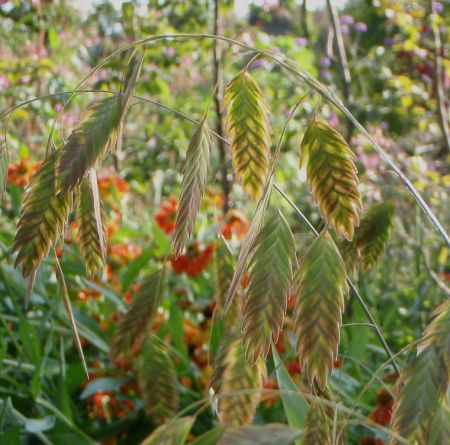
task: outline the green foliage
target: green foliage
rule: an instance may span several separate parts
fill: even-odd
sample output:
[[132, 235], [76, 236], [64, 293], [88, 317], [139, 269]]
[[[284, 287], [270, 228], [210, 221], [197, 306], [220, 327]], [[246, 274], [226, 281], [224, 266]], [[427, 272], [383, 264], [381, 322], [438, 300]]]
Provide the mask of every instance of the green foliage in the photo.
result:
[[344, 300], [348, 293], [344, 264], [335, 244], [327, 231], [323, 231], [314, 241], [302, 257], [298, 271], [295, 277], [296, 283], [294, 316], [297, 341], [297, 353], [299, 357], [301, 366], [310, 384], [317, 383], [321, 389], [325, 388], [329, 374], [337, 357], [340, 335], [340, 328], [344, 306]]
[[306, 169], [309, 184], [315, 200], [318, 204], [322, 216], [333, 226], [337, 233], [350, 241], [353, 239], [354, 227], [359, 225], [359, 218], [357, 210], [362, 208], [361, 198], [357, 187], [358, 183], [357, 171], [354, 162], [356, 158], [342, 135], [324, 122], [314, 118], [309, 125], [302, 139], [300, 166]]
[[55, 163], [58, 152], [54, 152], [44, 162], [38, 171], [33, 177], [26, 191], [22, 207], [16, 235], [13, 244], [12, 251], [17, 253], [15, 266], [21, 266], [23, 276], [27, 277], [35, 271], [47, 255], [51, 246], [57, 242], [58, 237], [62, 236], [63, 229], [72, 204], [72, 193], [67, 193], [63, 196], [57, 196], [55, 192]]
[[262, 92], [246, 69], [238, 73], [229, 83], [226, 88], [224, 102], [224, 107], [228, 107], [227, 116], [227, 130], [231, 138], [231, 148], [234, 166], [238, 175], [242, 177], [243, 185], [254, 199], [259, 197], [263, 188], [269, 167], [270, 139], [271, 128], [268, 118], [268, 108]]
[[143, 441], [141, 445], [183, 445], [195, 419], [194, 417], [182, 417], [180, 418], [171, 420], [171, 421], [157, 428], [148, 438]]

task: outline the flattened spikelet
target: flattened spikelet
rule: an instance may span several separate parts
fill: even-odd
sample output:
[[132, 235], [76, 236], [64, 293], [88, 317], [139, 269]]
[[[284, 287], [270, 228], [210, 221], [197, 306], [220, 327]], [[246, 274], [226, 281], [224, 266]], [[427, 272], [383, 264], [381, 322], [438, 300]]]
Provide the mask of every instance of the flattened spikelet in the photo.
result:
[[362, 267], [366, 270], [375, 266], [382, 257], [385, 249], [390, 238], [391, 231], [393, 224], [393, 216], [394, 208], [391, 202], [384, 202], [372, 206], [365, 214], [355, 234], [357, 246], [361, 255]]
[[159, 427], [147, 438], [140, 445], [180, 445], [184, 444], [190, 430], [195, 419], [194, 417], [180, 417], [172, 420]]
[[332, 438], [332, 431], [333, 427], [332, 420], [327, 414], [324, 406], [318, 401], [313, 401], [309, 407], [305, 420], [304, 427], [304, 434], [302, 440], [302, 445], [330, 445]]
[[350, 241], [353, 239], [354, 229], [359, 223], [357, 209], [363, 209], [358, 188], [358, 181], [357, 172], [354, 162], [356, 157], [341, 134], [327, 124], [313, 118], [305, 133], [301, 145], [301, 153], [300, 166], [306, 169], [307, 177], [313, 196], [319, 207], [321, 215], [333, 226], [337, 233]]
[[287, 306], [287, 301], [292, 282], [293, 269], [296, 265], [295, 246], [294, 238], [288, 223], [280, 210], [277, 209], [266, 218], [266, 222], [258, 234], [253, 244], [249, 266], [249, 284], [246, 292], [243, 315], [243, 323], [242, 328], [246, 359], [252, 364], [261, 356], [265, 357], [269, 351], [271, 340], [277, 341], [283, 322]]
[[56, 242], [58, 237], [62, 236], [64, 226], [72, 204], [72, 194], [68, 193], [63, 196], [57, 196], [55, 188], [55, 163], [58, 152], [54, 152], [44, 162], [31, 180], [26, 190], [17, 230], [12, 249], [13, 252], [18, 252], [15, 263], [16, 267], [21, 265], [23, 277], [28, 277], [33, 271], [37, 269], [42, 261], [47, 255], [52, 244]]
[[[242, 340], [239, 338], [230, 343], [224, 361], [224, 369], [220, 385], [220, 396], [218, 404], [219, 412], [219, 418], [221, 425], [230, 426], [250, 425], [253, 421], [256, 408], [260, 400], [260, 394], [258, 390], [262, 388], [263, 379], [266, 373], [265, 363], [262, 358], [258, 359], [255, 365], [251, 366], [245, 359]], [[237, 394], [234, 393], [244, 390], [256, 390]]]
[[163, 423], [167, 419], [173, 417], [179, 405], [179, 398], [177, 388], [177, 378], [175, 366], [163, 342], [156, 335], [149, 333], [145, 341], [139, 359], [137, 374], [138, 378], [138, 382], [144, 404], [146, 414], [159, 424]]
[[355, 272], [360, 265], [364, 270], [368, 270], [376, 265], [382, 257], [385, 249], [389, 241], [391, 232], [393, 225], [393, 218], [394, 208], [391, 202], [384, 202], [371, 206], [365, 213], [358, 228], [355, 231], [354, 239], [350, 242], [346, 241], [342, 241], [339, 249], [346, 264], [347, 274]]
[[[450, 383], [450, 300], [446, 300], [434, 313], [435, 318], [427, 328], [420, 346], [420, 351], [416, 358], [404, 368], [396, 385], [396, 399], [392, 416], [391, 430], [412, 441], [424, 436], [429, 438], [426, 443], [433, 443], [438, 426], [440, 430], [448, 428], [448, 417], [441, 407]], [[389, 445], [397, 445], [398, 441], [392, 439]], [[439, 420], [441, 421], [435, 428], [431, 426]]]
[[340, 337], [340, 328], [344, 306], [344, 300], [348, 293], [344, 263], [331, 236], [324, 230], [313, 242], [304, 255], [295, 278], [296, 284], [296, 301], [294, 311], [294, 330], [297, 337], [297, 351], [302, 369], [311, 385], [315, 381], [321, 389], [325, 388], [328, 376], [332, 369], [334, 361], [337, 357]]
[[192, 233], [202, 197], [206, 187], [208, 176], [208, 172], [210, 161], [210, 146], [211, 142], [209, 129], [204, 118], [195, 132], [188, 146], [182, 180], [180, 201], [176, 221], [176, 226], [173, 241], [174, 252], [177, 256], [182, 250], [186, 240]]
[[[392, 415], [391, 430], [412, 442], [418, 439], [423, 432], [423, 429], [431, 422], [439, 407], [440, 401], [445, 394], [448, 386], [443, 378], [443, 363], [434, 348], [426, 348], [411, 362], [404, 368], [396, 385], [396, 400]], [[390, 442], [390, 445], [396, 445], [401, 443], [393, 437]]]
[[292, 445], [296, 439], [302, 436], [301, 431], [297, 429], [295, 430], [288, 426], [288, 425], [276, 423], [269, 423], [262, 425], [255, 425], [232, 428], [227, 429], [217, 443], [217, 445]]
[[224, 107], [228, 108], [226, 123], [228, 133], [231, 139], [231, 148], [233, 164], [238, 176], [242, 177], [243, 185], [253, 198], [257, 199], [262, 191], [269, 167], [270, 143], [271, 126], [269, 122], [267, 105], [262, 92], [249, 73], [244, 69], [236, 75], [227, 85], [224, 98]]
[[90, 168], [94, 167], [99, 163], [106, 153], [110, 145], [111, 138], [116, 131], [120, 122], [121, 114], [121, 95], [106, 98], [100, 101], [96, 102], [87, 109], [75, 128], [70, 135], [66, 143], [59, 153], [57, 164], [57, 187], [59, 195], [64, 195], [80, 184]]
[[165, 268], [152, 273], [145, 281], [133, 297], [126, 314], [120, 321], [116, 331], [112, 340], [110, 355], [113, 359], [118, 360], [129, 357], [131, 353], [138, 349], [141, 346], [146, 334], [150, 329], [163, 298], [165, 286]]
[[76, 211], [76, 217], [78, 224], [79, 245], [80, 249], [88, 275], [93, 276], [102, 271], [105, 265], [107, 236], [105, 212], [103, 203], [99, 200], [100, 214], [100, 222], [97, 221], [95, 199], [94, 191], [90, 180], [87, 176], [82, 182], [79, 188]]
[[424, 339], [421, 344], [424, 347], [430, 348], [434, 347], [445, 365], [448, 377], [450, 380], [450, 299], [449, 299], [440, 305], [433, 313], [434, 319], [429, 325], [425, 331], [424, 335]]

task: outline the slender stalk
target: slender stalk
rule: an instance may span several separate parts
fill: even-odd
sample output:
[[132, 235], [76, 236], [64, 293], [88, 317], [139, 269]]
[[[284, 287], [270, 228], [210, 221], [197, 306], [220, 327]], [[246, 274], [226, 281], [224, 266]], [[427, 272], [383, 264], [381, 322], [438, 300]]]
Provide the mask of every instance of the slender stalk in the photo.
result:
[[51, 144], [53, 132], [57, 122], [64, 108], [78, 92], [81, 86], [96, 72], [104, 66], [115, 57], [123, 52], [140, 45], [146, 45], [161, 40], [188, 39], [205, 39], [220, 40], [260, 54], [282, 67], [299, 80], [305, 83], [316, 90], [328, 102], [340, 110], [369, 141], [375, 150], [386, 164], [394, 171], [420, 205], [422, 210], [427, 216], [444, 239], [447, 245], [450, 246], [450, 238], [442, 225], [432, 210], [417, 190], [394, 161], [374, 139], [337, 96], [332, 89], [322, 84], [294, 61], [279, 54], [270, 51], [260, 50], [251, 46], [227, 37], [208, 34], [164, 34], [145, 38], [131, 43], [116, 50], [104, 59], [79, 81], [75, 88], [59, 112], [54, 121], [48, 140], [48, 146]]
[[429, 17], [431, 22], [431, 27], [434, 39], [434, 48], [435, 82], [436, 91], [437, 111], [440, 125], [443, 137], [443, 141], [446, 153], [450, 153], [450, 131], [446, 104], [446, 100], [442, 75], [443, 71], [442, 61], [443, 49], [441, 41], [440, 32], [435, 20], [437, 16], [435, 4], [433, 0], [429, 1], [431, 15], [430, 13]]
[[[332, 0], [327, 0], [327, 6], [335, 38], [339, 65], [343, 86], [343, 94], [346, 105], [349, 106], [351, 99], [351, 75], [348, 63], [345, 46], [342, 30], [339, 18], [338, 10]], [[353, 124], [349, 119], [347, 122], [347, 140], [351, 138], [354, 128]]]
[[301, 9], [301, 24], [303, 33], [305, 37], [309, 39], [309, 33], [307, 17], [307, 0], [303, 0], [302, 2]]
[[[214, 96], [216, 132], [218, 135], [223, 136], [223, 122], [221, 110], [222, 109], [223, 87], [222, 52], [219, 40], [214, 40], [213, 45], [213, 83], [216, 87]], [[221, 165], [221, 182], [224, 198], [223, 213], [226, 214], [229, 209], [229, 197], [231, 189], [231, 185], [228, 179], [228, 170], [226, 160], [226, 151], [224, 143], [222, 139], [217, 140]], [[220, 0], [214, 0], [214, 10], [213, 33], [215, 35], [220, 35], [220, 20], [219, 16], [220, 10]]]

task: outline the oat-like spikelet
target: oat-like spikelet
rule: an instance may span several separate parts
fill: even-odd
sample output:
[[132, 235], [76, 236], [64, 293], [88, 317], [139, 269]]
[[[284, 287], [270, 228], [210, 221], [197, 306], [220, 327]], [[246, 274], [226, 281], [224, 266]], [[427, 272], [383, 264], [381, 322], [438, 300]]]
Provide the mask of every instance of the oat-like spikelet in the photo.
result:
[[137, 374], [138, 378], [138, 382], [144, 404], [146, 414], [156, 423], [161, 424], [169, 418], [173, 417], [179, 405], [179, 397], [177, 387], [177, 376], [175, 366], [171, 358], [165, 345], [156, 335], [149, 333], [145, 341], [139, 358]]
[[263, 93], [251, 76], [246, 70], [242, 70], [230, 81], [226, 87], [224, 99], [224, 107], [228, 108], [226, 121], [228, 134], [231, 140], [231, 148], [233, 163], [238, 176], [242, 178], [243, 185], [253, 198], [257, 199], [261, 193], [266, 179], [269, 166], [270, 144], [270, 137], [271, 129], [268, 117], [268, 108]]
[[344, 306], [344, 300], [348, 293], [344, 263], [336, 246], [328, 232], [323, 231], [313, 242], [302, 258], [295, 278], [296, 282], [294, 317], [295, 324], [294, 329], [297, 339], [297, 352], [299, 356], [300, 364], [311, 386], [315, 381], [321, 390], [326, 386], [328, 376], [333, 367], [333, 362], [337, 358], [340, 335], [340, 328]]
[[63, 233], [64, 226], [72, 205], [72, 193], [68, 193], [63, 196], [56, 195], [55, 180], [55, 163], [58, 153], [54, 151], [44, 162], [32, 178], [26, 190], [18, 224], [18, 228], [12, 248], [12, 252], [18, 252], [15, 263], [16, 267], [21, 265], [23, 277], [27, 277], [37, 269], [42, 261], [47, 255], [51, 247]]
[[300, 166], [306, 169], [307, 177], [313, 196], [319, 207], [321, 215], [331, 224], [338, 234], [350, 241], [353, 239], [354, 229], [359, 224], [358, 209], [363, 209], [358, 188], [357, 170], [354, 163], [356, 157], [341, 134], [324, 122], [314, 118], [308, 126], [301, 143], [301, 151]]
[[181, 186], [181, 195], [177, 214], [175, 231], [173, 239], [173, 246], [175, 254], [178, 255], [182, 251], [185, 241], [192, 233], [202, 197], [206, 187], [208, 176], [208, 172], [210, 161], [210, 150], [211, 138], [209, 129], [205, 119], [203, 120], [195, 132], [188, 146], [183, 174], [183, 178]]
[[279, 209], [277, 209], [267, 215], [266, 221], [257, 236], [252, 247], [248, 269], [249, 273], [249, 283], [246, 291], [244, 307], [242, 328], [246, 359], [252, 364], [261, 356], [266, 357], [272, 340], [276, 342], [282, 327], [287, 306], [287, 301], [292, 284], [293, 270], [296, 266], [295, 244], [294, 237], [287, 221]]

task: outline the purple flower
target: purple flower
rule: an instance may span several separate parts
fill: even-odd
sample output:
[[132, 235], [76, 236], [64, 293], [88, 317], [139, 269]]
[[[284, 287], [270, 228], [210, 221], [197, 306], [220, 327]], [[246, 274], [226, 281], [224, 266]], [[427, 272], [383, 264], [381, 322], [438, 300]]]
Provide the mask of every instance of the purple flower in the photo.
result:
[[355, 29], [360, 32], [366, 32], [368, 28], [367, 29], [367, 25], [363, 22], [357, 22], [355, 25]]
[[280, 53], [281, 52], [280, 48], [275, 46], [275, 47], [272, 48], [272, 52], [276, 53]]
[[349, 33], [349, 29], [348, 25], [344, 24], [342, 25], [341, 26], [341, 30], [343, 34], [347, 34]]
[[256, 59], [252, 64], [253, 69], [254, 68], [257, 68], [263, 66], [264, 64], [264, 60], [260, 59]]
[[444, 10], [444, 7], [442, 3], [440, 2], [434, 1], [433, 3], [434, 11], [439, 14], [440, 12], [441, 14]]
[[341, 24], [346, 25], [350, 25], [354, 23], [354, 20], [352, 16], [346, 15], [344, 15], [340, 17]]
[[389, 129], [389, 124], [387, 122], [383, 121], [382, 123], [381, 121], [380, 128], [385, 131]]
[[385, 38], [384, 41], [384, 45], [389, 47], [393, 45], [394, 41], [392, 38]]
[[323, 57], [320, 62], [320, 67], [325, 68], [327, 68], [331, 66], [331, 59], [327, 57]]
[[307, 46], [309, 42], [307, 38], [301, 37], [297, 37], [299, 38], [295, 38], [295, 43], [300, 46]]

